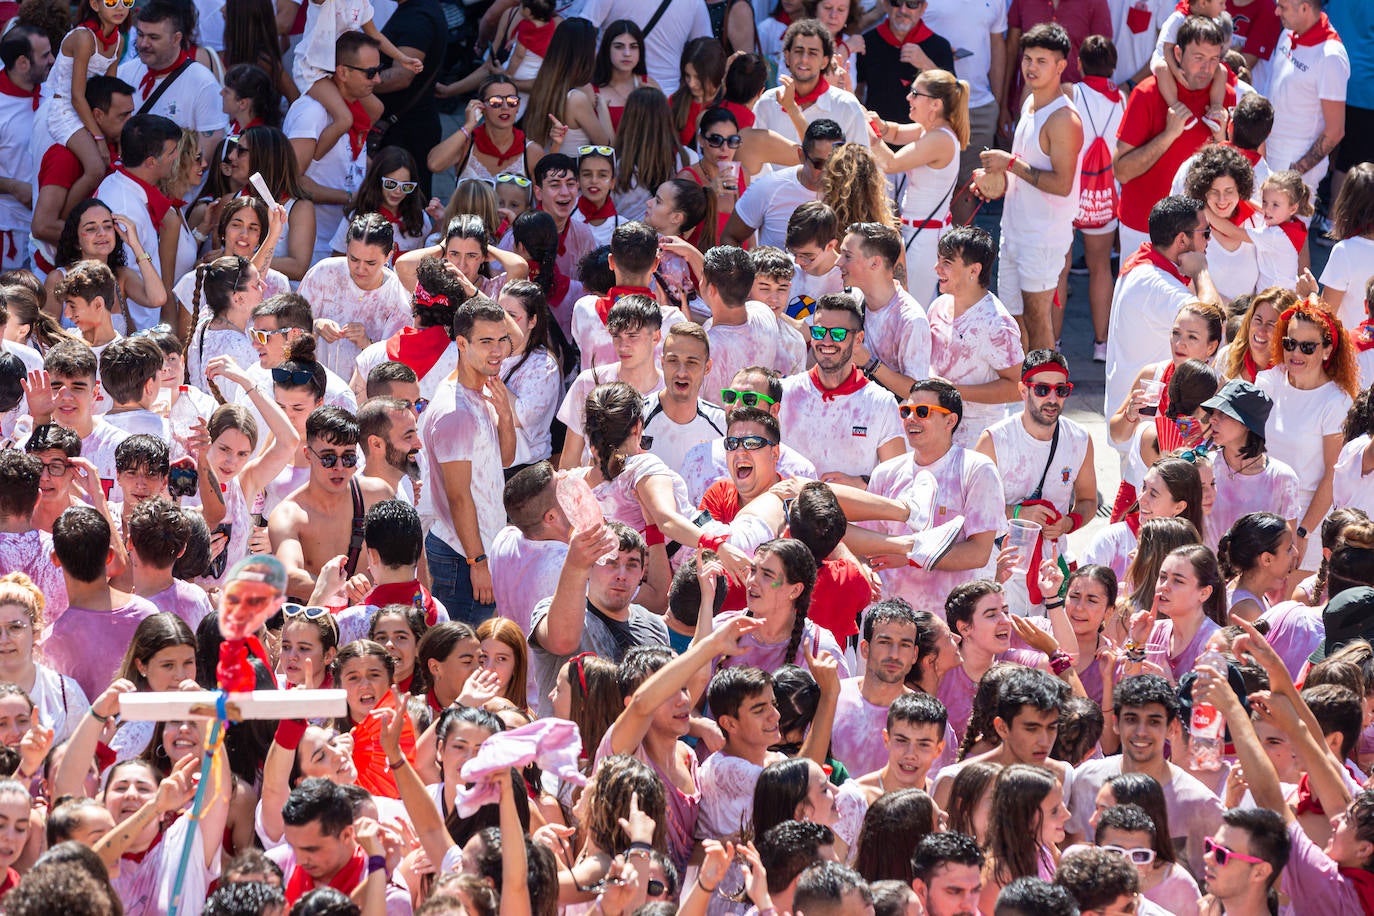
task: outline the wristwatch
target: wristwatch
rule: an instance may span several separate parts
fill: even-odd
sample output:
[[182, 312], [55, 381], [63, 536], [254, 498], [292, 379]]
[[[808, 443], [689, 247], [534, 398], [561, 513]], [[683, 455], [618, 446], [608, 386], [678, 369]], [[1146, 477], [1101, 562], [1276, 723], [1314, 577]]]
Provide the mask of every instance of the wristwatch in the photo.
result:
[[881, 366], [881, 362], [879, 357], [875, 356], [861, 369], [863, 375], [870, 380], [874, 380], [874, 374], [877, 368]]
[[467, 559], [467, 563], [470, 567], [475, 566], [484, 562], [488, 559], [487, 554], [481, 553], [475, 557]]
[[1308, 530], [1300, 525], [1296, 527], [1296, 533], [1299, 538], [1304, 539], [1308, 537]]

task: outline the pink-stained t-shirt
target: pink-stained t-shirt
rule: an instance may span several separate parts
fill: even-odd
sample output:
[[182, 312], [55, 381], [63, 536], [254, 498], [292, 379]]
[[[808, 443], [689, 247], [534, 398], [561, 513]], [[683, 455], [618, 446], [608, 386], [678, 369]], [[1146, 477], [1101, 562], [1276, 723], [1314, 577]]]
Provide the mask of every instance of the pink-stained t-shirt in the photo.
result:
[[1262, 511], [1275, 513], [1286, 519], [1298, 519], [1306, 507], [1299, 500], [1299, 483], [1297, 475], [1288, 465], [1271, 456], [1265, 458], [1264, 467], [1259, 474], [1245, 475], [1234, 472], [1220, 455], [1212, 463], [1216, 488], [1216, 497], [1211, 511], [1205, 518], [1204, 541], [1214, 550], [1220, 539], [1241, 516], [1253, 512]]
[[[963, 666], [959, 665], [944, 674], [937, 688], [936, 697], [946, 706], [949, 725], [958, 743], [962, 742], [971, 716], [974, 699], [978, 685], [969, 675]], [[1044, 654], [1028, 649], [1011, 649], [995, 657], [997, 662], [1009, 662], [1030, 667], [1037, 667], [1045, 662]]]
[[896, 399], [882, 386], [868, 381], [851, 394], [832, 396], [816, 387], [809, 372], [783, 379], [783, 395], [779, 416], [783, 441], [799, 451], [812, 462], [820, 473], [838, 472], [854, 476], [870, 475], [879, 462], [878, 449], [894, 439], [906, 446]]
[[1295, 820], [1288, 825], [1291, 847], [1289, 860], [1280, 877], [1280, 890], [1291, 901], [1302, 901], [1301, 908], [1294, 908], [1293, 913], [1358, 914], [1364, 912], [1359, 894], [1353, 881], [1342, 874], [1338, 865], [1306, 835], [1299, 823]]
[[852, 776], [861, 776], [882, 768], [887, 763], [888, 755], [884, 734], [889, 707], [871, 703], [862, 696], [863, 676], [842, 680], [831, 740], [831, 756], [843, 764]]
[[[606, 519], [620, 521], [642, 533], [648, 526], [638, 493], [639, 484], [649, 477], [666, 476], [672, 485], [674, 506], [679, 514], [690, 521], [697, 513], [688, 494], [685, 482], [658, 457], [650, 453], [639, 453], [625, 461], [623, 469], [613, 480], [603, 481], [592, 489]], [[695, 548], [695, 544], [685, 546]]]
[[1289, 672], [1295, 679], [1312, 653], [1324, 641], [1325, 631], [1321, 608], [1309, 606], [1297, 601], [1283, 601], [1274, 605], [1262, 614], [1260, 619], [1267, 621], [1270, 628], [1265, 638], [1279, 655]]
[[[802, 637], [795, 655], [792, 659], [785, 658], [789, 638], [773, 643], [765, 642], [752, 633], [740, 637], [739, 645], [745, 650], [739, 654], [719, 659], [719, 667], [756, 667], [773, 674], [784, 665], [790, 663], [806, 668], [805, 654], [808, 647], [813, 655], [826, 650], [838, 661], [839, 672], [842, 679], [850, 676], [848, 665], [835, 638], [828, 630], [807, 619], [803, 625]], [[719, 627], [735, 617], [748, 615], [745, 611], [723, 613], [716, 618], [715, 625]]]
[[[594, 295], [584, 295], [572, 305], [571, 334], [581, 353], [581, 370], [603, 368], [619, 360], [609, 331], [598, 314], [597, 303], [601, 297]], [[665, 338], [672, 325], [687, 319], [683, 312], [675, 306], [660, 306], [662, 314], [661, 336]], [[660, 363], [662, 351], [662, 339], [655, 348], [654, 364]]]
[[530, 620], [535, 605], [542, 599], [553, 595], [568, 552], [568, 545], [558, 540], [532, 540], [524, 536], [517, 527], [508, 525], [500, 531], [488, 548], [490, 570], [497, 613], [519, 624], [524, 632], [530, 632]]
[[[940, 295], [928, 309], [932, 342], [930, 370], [932, 374], [946, 379], [957, 385], [975, 385], [995, 381], [1000, 371], [1012, 366], [1020, 366], [1024, 359], [1019, 330], [1015, 320], [996, 296], [989, 292], [977, 303], [956, 318], [953, 313], [954, 301], [951, 295]], [[965, 400], [962, 420], [955, 434], [955, 443], [972, 449], [982, 431], [1007, 415], [1007, 406], [1000, 404], [984, 404]]]
[[170, 587], [153, 595], [145, 596], [160, 612], [172, 613], [183, 621], [194, 633], [202, 619], [213, 611], [208, 596], [204, 590], [193, 584], [180, 580], [174, 580]]
[[[695, 788], [690, 794], [682, 790], [649, 756], [641, 742], [632, 755], [652, 768], [662, 781], [665, 789], [667, 816], [666, 835], [669, 854], [680, 871], [686, 868], [693, 846], [702, 797], [702, 786], [695, 754], [687, 756], [691, 781]], [[598, 764], [604, 758], [609, 756], [615, 724], [607, 731], [595, 753], [595, 759]]]
[[[299, 293], [310, 301], [315, 318], [333, 320], [341, 327], [350, 323], [361, 323], [369, 339], [375, 341], [388, 339], [410, 323], [412, 307], [411, 297], [393, 271], [384, 267], [382, 283], [375, 290], [362, 290], [351, 278], [347, 257], [331, 257], [314, 264], [301, 279]], [[342, 337], [332, 343], [320, 338], [320, 362], [343, 378], [349, 378], [361, 349], [352, 341]]]
[[[695, 834], [697, 840], [717, 839], [742, 835], [749, 830], [752, 818], [754, 790], [763, 768], [743, 758], [719, 751], [710, 755], [697, 770], [697, 778], [702, 791]], [[774, 754], [771, 758], [782, 760], [783, 756]]]
[[1172, 675], [1172, 679], [1176, 682], [1185, 674], [1193, 670], [1197, 657], [1202, 654], [1211, 635], [1221, 628], [1209, 618], [1204, 618], [1196, 634], [1186, 647], [1176, 656], [1169, 656], [1169, 649], [1174, 623], [1169, 619], [1158, 620], [1154, 623], [1146, 645], [1147, 660], [1159, 665]]
[[0, 576], [19, 571], [28, 575], [44, 596], [43, 623], [48, 628], [67, 608], [67, 595], [64, 577], [60, 570], [52, 561], [52, 537], [49, 533], [36, 530], [20, 533], [0, 533]]
[[107, 611], [98, 611], [72, 606], [53, 624], [43, 647], [45, 658], [53, 669], [76, 680], [88, 697], [97, 697], [113, 681], [125, 652], [139, 623], [145, 618], [157, 613], [157, 608], [145, 599], [133, 596], [127, 605]]
[[885, 365], [913, 379], [919, 380], [930, 376], [932, 368], [932, 328], [925, 309], [905, 288], [898, 286], [891, 298], [883, 303], [865, 303], [864, 342], [867, 349]]
[[[778, 320], [766, 305], [753, 300], [746, 302], [746, 322], [735, 325], [720, 325], [709, 319], [705, 326], [710, 345], [710, 364], [699, 396], [713, 405], [724, 406], [719, 392], [728, 387], [736, 372], [751, 365], [773, 366], [777, 360], [777, 352], [780, 345]], [[666, 337], [668, 328], [663, 330]]]
[[[930, 527], [939, 526], [962, 514], [964, 521], [959, 537], [961, 542], [985, 532], [1001, 533], [1006, 526], [1002, 481], [993, 462], [981, 453], [955, 446], [927, 467], [917, 465], [911, 455], [901, 455], [883, 462], [874, 470], [869, 483], [869, 492], [898, 500], [910, 492], [917, 472], [934, 475], [936, 488], [930, 512]], [[980, 570], [929, 571], [908, 567], [881, 571], [881, 576], [886, 592], [906, 599], [916, 609], [930, 611], [943, 619], [945, 598], [954, 587], [979, 578]], [[904, 534], [909, 530], [903, 522], [880, 522], [873, 527], [890, 534]]]

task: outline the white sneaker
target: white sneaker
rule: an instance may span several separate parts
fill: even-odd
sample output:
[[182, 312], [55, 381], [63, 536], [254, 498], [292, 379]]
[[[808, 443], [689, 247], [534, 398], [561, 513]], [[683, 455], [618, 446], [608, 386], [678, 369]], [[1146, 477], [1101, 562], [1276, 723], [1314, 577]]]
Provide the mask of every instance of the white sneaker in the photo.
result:
[[907, 558], [918, 568], [929, 569], [938, 563], [949, 551], [956, 541], [964, 523], [964, 517], [960, 515], [939, 526], [928, 530], [917, 532], [914, 537], [914, 545]]
[[1096, 363], [1105, 363], [1107, 360], [1107, 344], [1105, 341], [1099, 342], [1094, 340], [1093, 348], [1092, 361]]

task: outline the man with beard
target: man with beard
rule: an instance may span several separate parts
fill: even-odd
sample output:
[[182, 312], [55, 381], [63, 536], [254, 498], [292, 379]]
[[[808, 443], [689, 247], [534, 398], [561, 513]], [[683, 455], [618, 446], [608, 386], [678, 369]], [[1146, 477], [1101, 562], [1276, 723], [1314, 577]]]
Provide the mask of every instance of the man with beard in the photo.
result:
[[342, 567], [347, 578], [362, 570], [363, 524], [367, 507], [395, 496], [382, 479], [357, 476], [359, 429], [356, 418], [337, 407], [319, 407], [307, 417], [305, 444], [309, 475], [306, 483], [273, 508], [268, 520], [268, 532], [273, 551], [288, 571], [288, 594], [304, 602], [315, 592], [316, 580], [327, 563], [340, 555], [347, 558]]
[[430, 572], [439, 597], [455, 619], [475, 625], [495, 613], [491, 573], [487, 561], [488, 549], [505, 523], [503, 468], [514, 460], [516, 444], [512, 399], [500, 378], [501, 366], [512, 347], [506, 312], [489, 297], [478, 294], [460, 305], [452, 328], [460, 355], [456, 371], [438, 387], [424, 414], [420, 433], [423, 446], [428, 451], [435, 520], [426, 541]]
[[418, 513], [412, 506], [399, 499], [388, 499], [377, 503], [367, 511], [364, 523], [364, 540], [368, 574], [375, 586], [359, 603], [340, 612], [336, 618], [340, 635], [340, 644], [367, 637], [370, 621], [378, 610], [388, 605], [401, 604], [421, 609], [425, 614], [427, 626], [432, 626], [449, 619], [446, 609], [419, 580], [418, 569], [422, 554], [423, 531]]
[[[832, 736], [832, 757], [844, 764], [849, 773], [863, 775], [879, 770], [888, 762], [888, 752], [884, 737], [889, 708], [898, 697], [910, 691], [905, 684], [906, 677], [915, 663], [917, 652], [918, 622], [910, 606], [899, 599], [890, 599], [874, 605], [866, 614], [858, 653], [865, 663], [864, 675], [845, 679], [841, 683]], [[942, 726], [937, 733], [937, 740], [944, 736]]]
[[408, 402], [395, 397], [376, 397], [365, 402], [357, 414], [364, 462], [359, 478], [375, 478], [385, 483], [396, 497], [412, 505], [418, 503], [421, 487], [421, 468], [418, 458], [421, 448], [416, 415]]
[[[1041, 531], [1029, 568], [1039, 570], [1039, 558], [1049, 555], [1044, 542], [1056, 542], [1094, 517], [1096, 510], [1096, 483], [1092, 443], [1086, 428], [1062, 416], [1064, 405], [1073, 388], [1066, 358], [1056, 350], [1032, 350], [1022, 362], [1020, 388], [1024, 410], [993, 425], [980, 436], [977, 450], [992, 459], [1001, 477], [1007, 516], [1040, 523]], [[1041, 595], [1034, 576], [1015, 575], [1009, 583], [1013, 608], [1022, 613], [1048, 596]]]

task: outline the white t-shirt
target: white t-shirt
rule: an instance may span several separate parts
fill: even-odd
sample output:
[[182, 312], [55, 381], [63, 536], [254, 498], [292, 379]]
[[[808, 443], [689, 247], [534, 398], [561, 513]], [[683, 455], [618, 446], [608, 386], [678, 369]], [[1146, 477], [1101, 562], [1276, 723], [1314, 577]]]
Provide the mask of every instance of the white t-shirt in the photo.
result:
[[1191, 289], [1153, 265], [1146, 262], [1119, 276], [1113, 292], [1107, 348], [1105, 413], [1111, 416], [1124, 400], [1140, 370], [1150, 363], [1167, 357], [1173, 322], [1180, 307], [1196, 298]]
[[827, 398], [813, 381], [809, 372], [783, 378], [783, 395], [779, 415], [783, 440], [811, 460], [820, 473], [835, 471], [855, 476], [870, 475], [879, 462], [878, 451], [880, 447], [895, 440], [906, 446], [896, 399], [883, 386], [869, 382], [851, 394]]
[[[679, 61], [686, 44], [694, 38], [712, 36], [709, 14], [704, 3], [671, 2], [667, 4], [653, 29], [646, 38], [642, 56], [648, 67], [648, 74], [661, 88], [665, 95], [670, 96], [678, 89], [680, 75]], [[643, 29], [659, 7], [659, 3], [640, 0], [585, 0], [580, 15], [601, 27], [620, 19], [631, 19]]]
[[[802, 117], [808, 124], [823, 118], [835, 121], [842, 128], [846, 142], [869, 146], [868, 126], [863, 106], [852, 93], [832, 85], [809, 107], [802, 111]], [[783, 110], [779, 101], [781, 89], [776, 88], [765, 91], [755, 104], [753, 109], [756, 119], [755, 127], [770, 129], [797, 143], [803, 142], [792, 120]]]
[[738, 325], [717, 325], [712, 318], [706, 321], [705, 328], [710, 345], [711, 366], [707, 372], [700, 394], [704, 400], [722, 407], [720, 391], [728, 387], [737, 371], [751, 365], [771, 366], [775, 362], [779, 341], [779, 332], [777, 319], [766, 305], [752, 300], [746, 302], [746, 322]]
[[1303, 504], [1307, 503], [1325, 472], [1322, 437], [1340, 433], [1353, 399], [1333, 382], [1328, 382], [1312, 390], [1302, 390], [1292, 386], [1283, 367], [1279, 366], [1259, 372], [1255, 384], [1272, 398], [1273, 406], [1266, 424], [1266, 443], [1269, 454], [1288, 465], [1297, 473]]
[[734, 212], [744, 223], [757, 231], [759, 244], [785, 250], [787, 224], [794, 210], [805, 202], [820, 200], [820, 192], [807, 189], [799, 180], [801, 165], [762, 174], [749, 184], [736, 203]]
[[470, 462], [470, 488], [484, 551], [505, 524], [506, 516], [502, 499], [504, 480], [495, 409], [481, 392], [474, 392], [457, 384], [456, 380], [447, 380], [440, 386], [421, 419], [420, 430], [422, 444], [432, 470], [426, 491], [433, 493], [432, 501], [435, 520], [431, 532], [461, 554], [462, 548], [455, 528], [441, 465], [457, 461]]
[[[1262, 92], [1274, 105], [1273, 127], [1266, 141], [1266, 155], [1274, 169], [1286, 169], [1303, 157], [1326, 125], [1321, 105], [1322, 100], [1345, 102], [1352, 67], [1345, 47], [1333, 32], [1324, 40], [1316, 33], [1321, 27], [1320, 22], [1295, 46], [1293, 31], [1285, 29], [1269, 62], [1269, 82]], [[1323, 157], [1303, 178], [1313, 188], [1326, 175], [1329, 157]]]
[[1115, 82], [1124, 83], [1148, 64], [1156, 44], [1156, 37], [1164, 20], [1175, 7], [1173, 0], [1107, 0], [1113, 24], [1113, 36], [1118, 55], [1117, 66], [1113, 76]]
[[[571, 325], [572, 338], [580, 350], [580, 368], [585, 370], [618, 362], [615, 346], [606, 324], [602, 322], [597, 310], [597, 303], [601, 297], [594, 295], [584, 295], [575, 301], [572, 308]], [[656, 345], [654, 360], [657, 365], [661, 360], [663, 339], [674, 324], [688, 319], [678, 307], [660, 305], [662, 320], [659, 331], [661, 341]]]
[[516, 429], [516, 452], [513, 465], [528, 464], [549, 458], [552, 454], [551, 425], [563, 393], [562, 375], [559, 363], [547, 349], [542, 348], [530, 353], [526, 359], [521, 355], [509, 357], [503, 362], [501, 372], [513, 397], [513, 406], [518, 425]]
[[[948, 41], [955, 54], [955, 76], [969, 84], [968, 107], [978, 108], [995, 102], [990, 82], [991, 40], [995, 34], [1000, 42], [1007, 28], [1007, 4], [1001, 0], [931, 0], [921, 19], [931, 30]], [[962, 57], [957, 56], [960, 51], [972, 52]]]
[[[304, 174], [324, 187], [355, 193], [359, 188], [367, 168], [367, 155], [365, 146], [355, 158], [348, 140], [344, 138], [334, 145], [323, 158], [312, 160]], [[307, 139], [315, 142], [331, 121], [325, 108], [308, 95], [303, 95], [290, 106], [281, 128], [289, 139]], [[315, 203], [316, 237], [314, 247], [314, 260], [326, 259], [332, 250], [332, 238], [344, 215], [344, 205]]]
[[[228, 127], [228, 117], [223, 111], [219, 83], [212, 71], [199, 62], [193, 63], [171, 84], [147, 113], [167, 117], [184, 129], [206, 132], [222, 131]], [[136, 55], [120, 64], [117, 71], [118, 77], [135, 88], [133, 100], [137, 111], [166, 78], [158, 79], [146, 94], [140, 86], [140, 81], [149, 69]]]
[[879, 358], [883, 364], [911, 378], [919, 380], [930, 376], [932, 349], [931, 327], [925, 308], [905, 289], [898, 285], [892, 298], [884, 303], [865, 302], [864, 343], [871, 354]]
[[[155, 262], [158, 249], [158, 232], [149, 209], [147, 192], [131, 177], [120, 171], [110, 173], [103, 179], [94, 196], [107, 205], [112, 213], [127, 217], [136, 231], [140, 243], [144, 250], [154, 256]], [[160, 311], [131, 301], [125, 303], [139, 328], [153, 327], [160, 319]]]
[[[36, 168], [31, 149], [31, 140], [34, 130], [35, 114], [30, 97], [0, 94], [0, 162], [4, 163], [4, 174], [27, 183], [33, 178]], [[10, 193], [0, 193], [0, 233], [31, 229], [32, 217], [31, 207], [27, 207]], [[0, 255], [5, 264], [16, 264], [23, 260], [22, 236], [13, 241], [19, 255], [17, 259]], [[6, 249], [11, 243], [5, 239]]]
[[702, 399], [698, 399], [695, 413], [688, 423], [680, 424], [670, 419], [660, 406], [661, 391], [644, 398], [643, 414], [645, 418], [642, 443], [644, 447], [670, 467], [676, 469], [682, 468], [689, 452], [697, 445], [715, 440], [726, 434], [726, 415], [723, 409]]
[[[620, 381], [620, 363], [612, 363], [606, 366], [585, 370], [578, 375], [572, 383], [557, 412], [557, 419], [564, 423], [568, 430], [580, 435], [585, 434], [585, 415], [586, 397], [599, 385]], [[663, 389], [664, 382], [661, 370], [656, 370], [657, 376], [656, 383], [651, 391], [639, 393], [646, 395], [652, 395]], [[584, 448], [584, 457], [588, 454]]]
[[1362, 473], [1364, 451], [1370, 444], [1370, 435], [1364, 434], [1347, 443], [1341, 451], [1336, 463], [1333, 478], [1333, 508], [1348, 507], [1359, 508], [1367, 513], [1374, 513], [1374, 474], [1366, 475]]
[[506, 525], [488, 545], [489, 564], [498, 614], [519, 624], [524, 632], [529, 633], [532, 613], [538, 602], [553, 595], [568, 552], [568, 545], [559, 540], [533, 540], [526, 537], [514, 525]]
[[106, 495], [108, 499], [116, 477], [114, 453], [117, 447], [130, 434], [98, 417], [94, 421], [91, 434], [82, 439], [81, 457], [90, 461], [95, 467], [105, 487]]
[[[1358, 236], [1339, 241], [1333, 247], [1320, 277], [1321, 287], [1344, 291], [1344, 296], [1338, 314], [1341, 323], [1348, 329], [1353, 329], [1363, 321], [1365, 316], [1364, 301], [1367, 283], [1374, 274], [1374, 240]], [[1366, 379], [1365, 385], [1374, 380]]]
[[[953, 297], [945, 293], [932, 302], [928, 311], [932, 340], [930, 369], [932, 374], [958, 385], [977, 385], [995, 381], [1001, 371], [1012, 366], [1020, 366], [1024, 358], [1018, 325], [1002, 303], [989, 291], [981, 300], [956, 318]], [[963, 417], [954, 435], [955, 444], [974, 448], [981, 432], [1006, 417], [1009, 405], [977, 403], [966, 399], [963, 403]]]
[[[385, 340], [411, 322], [411, 297], [393, 271], [384, 267], [382, 283], [375, 289], [364, 291], [355, 284], [350, 274], [347, 257], [329, 257], [314, 264], [303, 277], [297, 292], [311, 302], [313, 317], [333, 320], [341, 327], [348, 323], [357, 322], [362, 324], [368, 337], [373, 341]], [[361, 350], [355, 343], [343, 337], [333, 342], [326, 342], [322, 336], [317, 336], [320, 362], [341, 377], [350, 377]]]

